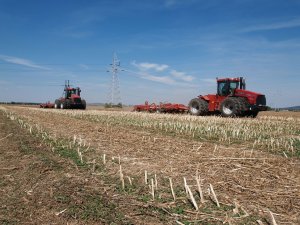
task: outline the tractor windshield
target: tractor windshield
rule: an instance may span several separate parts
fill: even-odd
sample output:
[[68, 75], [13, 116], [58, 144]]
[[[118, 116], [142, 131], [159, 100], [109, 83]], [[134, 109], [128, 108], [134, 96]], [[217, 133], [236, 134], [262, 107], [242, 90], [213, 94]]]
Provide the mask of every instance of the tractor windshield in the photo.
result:
[[232, 81], [228, 82], [230, 81], [221, 81], [223, 82], [218, 82], [218, 95], [225, 96], [230, 94], [233, 93], [234, 89], [238, 88], [239, 86], [239, 82]]
[[67, 98], [71, 98], [71, 96], [72, 94], [76, 94], [76, 90], [74, 89], [67, 89], [65, 92], [65, 97]]

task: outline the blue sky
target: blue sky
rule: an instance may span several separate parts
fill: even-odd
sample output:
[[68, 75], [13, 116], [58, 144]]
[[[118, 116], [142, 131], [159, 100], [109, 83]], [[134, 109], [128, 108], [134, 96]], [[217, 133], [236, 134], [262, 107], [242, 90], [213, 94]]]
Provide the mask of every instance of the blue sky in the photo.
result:
[[189, 100], [200, 94], [216, 93], [215, 77], [231, 77], [244, 76], [247, 81], [247, 89], [266, 94], [268, 105], [275, 107], [300, 105], [300, 74], [300, 0], [154, 0], [150, 1], [134, 0], [105, 1], [81, 0], [48, 1], [34, 0], [0, 0], [0, 101], [31, 101], [38, 102], [53, 101], [62, 94], [64, 80], [70, 79], [71, 83], [82, 88], [82, 96], [89, 102], [107, 102], [110, 89], [110, 73], [106, 73], [112, 60], [113, 51], [116, 51], [124, 71], [119, 73], [120, 87], [122, 102], [128, 104], [142, 103], [146, 100], [158, 102], [163, 101], [177, 102], [187, 104]]

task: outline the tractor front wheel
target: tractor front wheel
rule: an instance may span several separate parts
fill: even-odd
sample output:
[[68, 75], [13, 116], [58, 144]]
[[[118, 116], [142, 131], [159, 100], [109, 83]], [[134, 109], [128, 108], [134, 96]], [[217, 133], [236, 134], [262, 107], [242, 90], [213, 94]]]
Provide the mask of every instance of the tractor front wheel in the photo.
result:
[[208, 113], [208, 104], [205, 100], [197, 98], [193, 98], [189, 103], [189, 112], [191, 115], [202, 116], [207, 115]]
[[222, 102], [220, 107], [222, 116], [227, 117], [234, 117], [241, 116], [241, 111], [240, 102], [235, 98], [227, 98]]
[[86, 108], [86, 101], [84, 100], [82, 100], [82, 105], [81, 109], [85, 110]]
[[54, 108], [57, 109], [61, 108], [60, 107], [60, 101], [59, 100], [55, 100]]

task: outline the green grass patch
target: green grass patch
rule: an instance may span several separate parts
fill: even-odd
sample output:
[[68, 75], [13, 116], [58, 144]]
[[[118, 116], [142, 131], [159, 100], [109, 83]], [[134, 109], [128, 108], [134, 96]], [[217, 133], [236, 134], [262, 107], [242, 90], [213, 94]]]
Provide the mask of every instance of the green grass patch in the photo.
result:
[[294, 143], [295, 149], [295, 155], [296, 157], [300, 158], [300, 140], [295, 140], [295, 145]]
[[173, 213], [178, 214], [181, 215], [179, 214], [184, 214], [184, 206], [178, 205], [177, 206], [172, 208], [171, 211]]
[[85, 195], [83, 201], [81, 204], [74, 204], [69, 206], [66, 212], [66, 215], [70, 217], [86, 221], [98, 221], [105, 222], [105, 224], [129, 224], [129, 223], [124, 216], [116, 210], [116, 205], [113, 204], [99, 195]]
[[61, 194], [59, 195], [54, 196], [54, 199], [57, 201], [55, 202], [67, 204], [70, 203], [71, 199], [70, 196]]
[[67, 147], [61, 146], [56, 146], [55, 151], [61, 156], [65, 158], [69, 158], [70, 159], [78, 166], [84, 166], [87, 165], [83, 162], [81, 162], [80, 158], [76, 150], [65, 148]]
[[52, 169], [56, 171], [62, 170], [63, 168], [58, 162], [49, 158], [44, 155], [41, 155], [40, 159], [45, 165], [50, 167]]
[[21, 141], [20, 146], [20, 152], [25, 155], [28, 155], [32, 153], [33, 151], [33, 149], [32, 148], [28, 146], [28, 143]]

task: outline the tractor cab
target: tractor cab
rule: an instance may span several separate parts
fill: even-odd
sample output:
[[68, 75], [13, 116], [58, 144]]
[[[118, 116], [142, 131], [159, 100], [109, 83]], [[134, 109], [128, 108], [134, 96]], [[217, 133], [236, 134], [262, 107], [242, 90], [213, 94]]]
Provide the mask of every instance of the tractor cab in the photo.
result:
[[79, 87], [75, 88], [66, 87], [64, 91], [66, 93], [64, 94], [66, 99], [73, 98], [79, 98], [80, 96], [81, 89]]
[[218, 79], [217, 77], [217, 93], [219, 96], [223, 96], [234, 95], [236, 89], [240, 89], [245, 90], [246, 86], [245, 79], [242, 77], [239, 78], [230, 78]]

